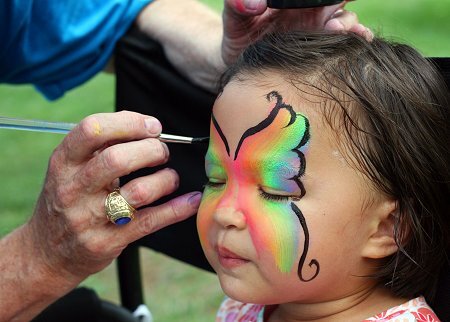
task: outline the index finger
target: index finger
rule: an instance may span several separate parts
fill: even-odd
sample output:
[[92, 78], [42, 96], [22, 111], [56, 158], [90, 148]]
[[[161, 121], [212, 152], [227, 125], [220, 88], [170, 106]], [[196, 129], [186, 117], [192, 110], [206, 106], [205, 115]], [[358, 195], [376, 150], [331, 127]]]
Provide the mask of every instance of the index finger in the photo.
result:
[[112, 113], [103, 113], [91, 115], [82, 120], [65, 138], [62, 144], [62, 148], [68, 161], [74, 163], [83, 161], [91, 157], [94, 152], [113, 142], [124, 142], [159, 136], [161, 132], [161, 124], [156, 118], [138, 113], [126, 111]]

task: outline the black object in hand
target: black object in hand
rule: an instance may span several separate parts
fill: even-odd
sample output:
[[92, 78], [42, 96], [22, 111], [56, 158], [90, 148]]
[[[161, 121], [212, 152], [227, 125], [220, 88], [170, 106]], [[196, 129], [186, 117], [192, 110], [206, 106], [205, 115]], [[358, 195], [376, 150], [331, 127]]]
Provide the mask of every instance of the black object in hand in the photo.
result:
[[283, 9], [294, 8], [307, 8], [327, 6], [337, 4], [342, 2], [345, 0], [267, 0], [267, 3], [268, 7], [273, 8]]

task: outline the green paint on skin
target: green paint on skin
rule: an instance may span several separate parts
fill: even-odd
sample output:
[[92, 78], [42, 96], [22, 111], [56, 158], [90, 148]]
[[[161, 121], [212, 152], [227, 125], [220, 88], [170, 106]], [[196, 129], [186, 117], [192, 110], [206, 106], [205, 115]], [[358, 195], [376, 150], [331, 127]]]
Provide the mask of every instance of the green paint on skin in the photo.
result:
[[[299, 186], [299, 178], [302, 174], [302, 166], [298, 151], [300, 141], [307, 130], [307, 120], [302, 114], [292, 114], [290, 110], [280, 109], [276, 116], [268, 127], [247, 138], [243, 143], [237, 159], [236, 167], [241, 168], [244, 173], [253, 172], [257, 182], [265, 192], [276, 195], [301, 197], [302, 190]], [[277, 200], [269, 200], [259, 197], [248, 209], [248, 223], [255, 246], [260, 253], [268, 250], [274, 256], [277, 267], [282, 273], [289, 273], [296, 265], [296, 259], [298, 255], [299, 240], [301, 228], [298, 219], [291, 208], [291, 199]], [[243, 203], [248, 202], [251, 198], [240, 195]], [[292, 118], [296, 119], [291, 123]]]

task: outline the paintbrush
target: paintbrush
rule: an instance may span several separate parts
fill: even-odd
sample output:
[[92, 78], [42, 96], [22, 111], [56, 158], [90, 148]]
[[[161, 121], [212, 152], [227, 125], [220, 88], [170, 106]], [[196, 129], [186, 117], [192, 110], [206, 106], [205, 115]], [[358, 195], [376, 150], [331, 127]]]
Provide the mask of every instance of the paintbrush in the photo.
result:
[[[30, 131], [41, 132], [53, 133], [66, 134], [77, 125], [73, 123], [53, 122], [45, 121], [4, 117], [0, 116], [0, 129], [9, 129]], [[158, 139], [163, 142], [172, 143], [182, 143], [186, 144], [205, 143], [209, 142], [209, 137], [190, 137], [175, 135], [161, 133]]]

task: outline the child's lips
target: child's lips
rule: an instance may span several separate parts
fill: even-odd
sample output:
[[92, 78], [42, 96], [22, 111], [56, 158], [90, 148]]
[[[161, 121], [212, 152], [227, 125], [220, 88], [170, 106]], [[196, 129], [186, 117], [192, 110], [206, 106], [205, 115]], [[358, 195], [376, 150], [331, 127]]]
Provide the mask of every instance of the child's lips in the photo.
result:
[[226, 268], [232, 268], [240, 266], [245, 264], [249, 262], [250, 261], [236, 254], [224, 247], [218, 245], [217, 250], [218, 258], [221, 265]]

